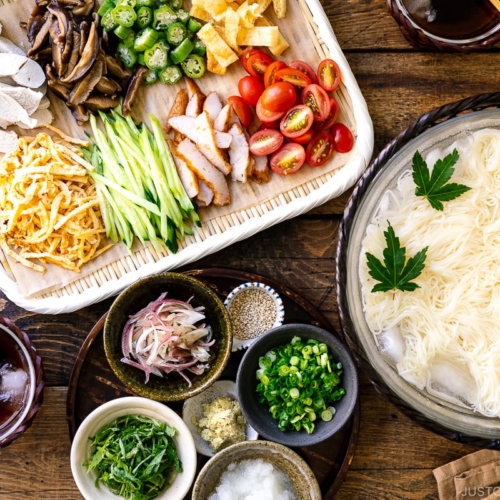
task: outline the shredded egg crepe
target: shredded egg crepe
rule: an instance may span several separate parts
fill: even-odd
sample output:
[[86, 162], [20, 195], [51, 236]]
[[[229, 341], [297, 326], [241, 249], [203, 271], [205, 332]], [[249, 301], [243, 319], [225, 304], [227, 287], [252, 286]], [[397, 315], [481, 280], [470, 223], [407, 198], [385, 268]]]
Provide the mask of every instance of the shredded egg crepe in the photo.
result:
[[[429, 167], [456, 148], [460, 157], [451, 181], [470, 186], [471, 190], [454, 200], [444, 203], [444, 212], [432, 208], [427, 200], [416, 195], [410, 167], [399, 177], [396, 188], [385, 194], [363, 240], [359, 268], [365, 317], [382, 352], [387, 343], [401, 345], [390, 353], [400, 375], [406, 380], [421, 389], [426, 388], [430, 393], [469, 407], [489, 417], [500, 417], [500, 131], [484, 129], [442, 151], [433, 151], [425, 158]], [[380, 258], [386, 245], [383, 233], [388, 228], [388, 220], [405, 248], [407, 259], [428, 245], [424, 271], [414, 281], [421, 287], [412, 292], [370, 292], [376, 281], [368, 274], [365, 252], [369, 252]]]
[[[20, 137], [17, 149], [4, 156], [0, 164], [0, 248], [16, 261], [41, 273], [45, 272], [44, 266], [31, 262], [33, 258], [43, 263], [52, 263], [77, 272], [84, 263], [96, 257], [111, 246], [105, 244], [105, 231], [100, 212], [99, 202], [94, 184], [87, 171], [87, 165], [78, 149], [54, 140], [44, 132], [34, 137]], [[81, 142], [60, 133], [65, 141]]]

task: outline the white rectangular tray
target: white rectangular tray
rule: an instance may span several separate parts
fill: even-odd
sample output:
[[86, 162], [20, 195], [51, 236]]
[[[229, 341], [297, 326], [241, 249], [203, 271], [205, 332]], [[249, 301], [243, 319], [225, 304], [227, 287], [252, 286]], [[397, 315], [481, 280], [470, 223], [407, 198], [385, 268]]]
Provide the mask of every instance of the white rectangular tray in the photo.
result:
[[373, 149], [373, 128], [366, 104], [357, 83], [336, 39], [326, 14], [318, 0], [287, 0], [299, 6], [304, 17], [304, 24], [295, 18], [292, 25], [300, 31], [300, 35], [311, 37], [320, 60], [329, 57], [338, 63], [343, 75], [343, 83], [335, 94], [344, 114], [349, 117], [355, 136], [356, 152], [344, 166], [308, 181], [297, 187], [257, 205], [209, 220], [181, 245], [177, 254], [155, 252], [153, 248], [142, 248], [136, 252], [54, 291], [32, 298], [26, 298], [20, 292], [17, 284], [0, 265], [0, 288], [11, 301], [28, 310], [46, 314], [56, 314], [74, 311], [117, 294], [140, 278], [151, 274], [173, 269], [192, 262], [283, 221], [299, 215], [340, 195], [357, 181], [369, 163]]

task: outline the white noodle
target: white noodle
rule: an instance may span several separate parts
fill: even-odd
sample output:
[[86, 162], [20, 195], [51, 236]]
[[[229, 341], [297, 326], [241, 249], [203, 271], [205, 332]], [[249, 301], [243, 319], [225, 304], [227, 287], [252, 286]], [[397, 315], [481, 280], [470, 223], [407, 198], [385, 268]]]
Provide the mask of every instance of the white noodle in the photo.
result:
[[[365, 315], [369, 326], [376, 337], [393, 327], [398, 327], [405, 342], [404, 356], [397, 364], [398, 371], [404, 379], [422, 389], [429, 384], [429, 368], [437, 363], [451, 363], [468, 376], [468, 371], [477, 385], [472, 396], [468, 394], [468, 404], [477, 411], [489, 417], [500, 417], [500, 131], [487, 129], [475, 133], [465, 141], [453, 145], [446, 150], [429, 153], [427, 159], [430, 169], [437, 158], [441, 158], [455, 147], [459, 150], [460, 158], [451, 181], [467, 185], [472, 189], [455, 200], [444, 202], [444, 212], [435, 211], [425, 199], [414, 195], [415, 188], [410, 169], [403, 173], [394, 190], [386, 194], [375, 217], [367, 229], [361, 250], [360, 269]], [[376, 281], [369, 276], [364, 252], [370, 252], [382, 260], [382, 252], [386, 245], [383, 233], [387, 228], [389, 220], [406, 251], [407, 258], [425, 247], [429, 247], [423, 272], [415, 281], [421, 286], [413, 292], [370, 292]]]

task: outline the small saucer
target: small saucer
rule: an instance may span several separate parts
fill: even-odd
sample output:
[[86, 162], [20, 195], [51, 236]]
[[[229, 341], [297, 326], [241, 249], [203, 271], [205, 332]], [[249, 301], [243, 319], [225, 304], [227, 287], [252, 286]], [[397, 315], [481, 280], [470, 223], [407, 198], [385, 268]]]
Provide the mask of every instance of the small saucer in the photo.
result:
[[[192, 421], [193, 417], [198, 421], [203, 417], [203, 404], [207, 404], [221, 396], [225, 396], [235, 400], [239, 403], [237, 391], [235, 382], [230, 380], [219, 380], [200, 394], [185, 400], [183, 407], [182, 416], [184, 422], [192, 434], [197, 452], [202, 455], [209, 457], [214, 456], [217, 452], [214, 453], [210, 448], [207, 441], [202, 438], [199, 431], [196, 426]], [[246, 441], [256, 440], [259, 434], [247, 423], [246, 432]]]
[[[229, 293], [224, 304], [229, 313], [233, 328], [233, 338], [232, 351], [234, 352], [238, 350], [245, 349], [255, 342], [256, 339], [271, 329], [282, 325], [284, 321], [284, 306], [281, 298], [277, 292], [270, 286], [260, 282], [250, 282], [242, 284]], [[264, 293], [273, 300], [276, 311], [276, 316], [273, 324], [266, 318], [262, 318], [263, 325], [268, 322], [258, 333], [252, 333], [248, 338], [238, 337], [236, 324], [231, 316], [231, 306], [237, 297], [252, 290], [256, 290]], [[245, 311], [249, 316], [244, 324], [246, 325], [255, 320], [261, 310], [263, 315], [267, 312], [262, 308], [254, 307], [258, 305], [257, 303], [250, 311], [250, 307]]]

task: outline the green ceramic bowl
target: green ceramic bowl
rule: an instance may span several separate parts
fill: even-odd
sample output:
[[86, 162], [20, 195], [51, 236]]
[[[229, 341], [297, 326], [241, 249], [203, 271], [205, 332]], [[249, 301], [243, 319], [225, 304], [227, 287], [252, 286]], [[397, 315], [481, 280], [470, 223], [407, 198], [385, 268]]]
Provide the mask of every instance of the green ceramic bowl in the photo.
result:
[[[143, 278], [123, 291], [112, 304], [104, 326], [104, 346], [107, 359], [116, 376], [135, 394], [159, 401], [176, 401], [191, 397], [203, 391], [220, 377], [230, 357], [232, 345], [232, 334], [229, 315], [221, 300], [207, 285], [198, 280], [183, 274], [166, 272]], [[132, 366], [126, 365], [120, 361], [123, 357], [121, 345], [123, 327], [130, 316], [139, 311], [158, 298], [164, 292], [168, 292], [167, 297], [186, 301], [192, 297], [191, 303], [194, 307], [205, 306], [206, 323], [212, 327], [215, 342], [211, 349], [210, 367], [201, 375], [188, 374], [192, 383], [191, 388], [180, 375], [173, 373], [160, 377], [152, 375], [146, 385], [144, 372]]]

